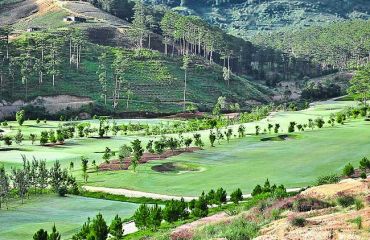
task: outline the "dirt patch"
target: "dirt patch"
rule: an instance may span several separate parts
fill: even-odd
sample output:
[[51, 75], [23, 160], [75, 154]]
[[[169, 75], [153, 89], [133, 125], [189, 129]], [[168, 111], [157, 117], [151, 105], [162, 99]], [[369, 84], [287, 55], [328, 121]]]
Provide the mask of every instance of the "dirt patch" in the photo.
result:
[[159, 165], [153, 166], [151, 169], [157, 172], [165, 173], [168, 172], [174, 173], [185, 172], [193, 172], [200, 171], [200, 168], [197, 166], [193, 164], [181, 162], [174, 162], [176, 163], [171, 162], [167, 162]]
[[48, 147], [56, 147], [65, 145], [65, 143], [48, 143], [44, 145], [41, 146]]
[[283, 141], [293, 139], [297, 139], [297, 137], [298, 136], [294, 135], [282, 134], [284, 135], [273, 136], [275, 137], [270, 137], [262, 138], [261, 141]]
[[224, 212], [222, 212], [208, 217], [202, 218], [196, 221], [177, 227], [171, 234], [171, 238], [172, 240], [183, 239], [192, 239], [195, 230], [199, 227], [209, 224], [222, 224], [234, 218], [234, 216], [229, 216]]
[[[169, 150], [168, 150], [161, 154], [144, 153], [140, 161], [140, 165], [148, 162], [149, 161], [158, 160], [162, 160], [170, 157], [179, 155], [183, 153], [190, 153], [196, 151], [201, 150], [201, 148], [195, 147], [190, 147], [192, 148], [173, 150], [175, 151]], [[99, 171], [104, 171], [127, 170], [131, 164], [131, 158], [129, 157], [124, 160], [122, 164], [121, 164], [119, 160], [113, 160], [109, 162], [111, 163], [102, 163], [99, 167]]]
[[111, 137], [109, 136], [105, 136], [101, 137], [97, 136], [92, 136], [88, 138], [95, 139], [111, 139]]
[[301, 193], [302, 196], [319, 198], [322, 199], [330, 199], [334, 197], [340, 192], [345, 193], [343, 194], [356, 195], [362, 194], [369, 195], [370, 193], [370, 189], [369, 187], [370, 179], [364, 180], [346, 179], [336, 184], [328, 184], [310, 188], [306, 190]]
[[205, 117], [205, 113], [203, 112], [197, 112], [193, 113], [187, 112], [189, 113], [179, 113], [165, 117], [167, 119], [192, 119], [203, 118]]
[[0, 152], [15, 151], [22, 151], [22, 149], [18, 148], [0, 148]]

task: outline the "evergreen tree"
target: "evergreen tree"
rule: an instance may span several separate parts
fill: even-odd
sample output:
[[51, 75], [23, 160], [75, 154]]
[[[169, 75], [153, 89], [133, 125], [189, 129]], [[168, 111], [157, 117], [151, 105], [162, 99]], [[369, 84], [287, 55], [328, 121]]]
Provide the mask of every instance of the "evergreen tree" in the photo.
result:
[[150, 211], [147, 205], [146, 204], [142, 204], [135, 212], [133, 217], [135, 221], [135, 225], [140, 229], [146, 229], [149, 225], [149, 221]]
[[48, 237], [48, 240], [59, 240], [61, 239], [61, 235], [60, 234], [56, 229], [55, 223], [52, 228], [52, 231]]
[[57, 194], [58, 190], [64, 181], [65, 180], [63, 174], [61, 167], [61, 166], [58, 160], [56, 161], [55, 161], [53, 166], [50, 170], [49, 175], [50, 173], [50, 184], [54, 191], [55, 192], [56, 192]]
[[38, 167], [38, 176], [37, 180], [39, 189], [40, 187], [40, 192], [42, 193], [44, 189], [48, 186], [48, 179], [49, 173], [47, 168], [46, 167], [46, 161], [40, 161]]
[[241, 201], [243, 200], [243, 196], [242, 192], [240, 188], [238, 188], [238, 189], [231, 193], [230, 198], [230, 200], [236, 204], [237, 204]]
[[0, 210], [2, 206], [2, 203], [6, 203], [7, 199], [9, 195], [10, 189], [10, 184], [8, 175], [6, 174], [4, 166], [0, 165]]
[[133, 10], [134, 10], [134, 14], [132, 24], [132, 28], [130, 31], [131, 36], [134, 40], [136, 43], [138, 48], [141, 49], [143, 48], [143, 43], [148, 31], [146, 23], [147, 23], [145, 9], [144, 4], [140, 1], [136, 1]]
[[16, 115], [16, 121], [18, 122], [19, 126], [22, 126], [25, 121], [26, 117], [25, 115], [25, 111], [23, 110], [21, 110], [17, 112]]
[[24, 137], [21, 130], [19, 128], [17, 132], [17, 133], [14, 137], [14, 139], [16, 143], [16, 144], [20, 145], [24, 139]]
[[199, 198], [195, 203], [194, 208], [192, 212], [192, 214], [196, 217], [200, 217], [198, 218], [205, 217], [208, 215], [208, 203], [205, 195], [202, 192], [202, 194]]
[[37, 231], [33, 236], [33, 240], [48, 240], [48, 236], [47, 231], [43, 230], [45, 229], [41, 229]]
[[81, 156], [81, 163], [82, 175], [85, 182], [86, 183], [88, 179], [88, 172], [87, 174], [88, 166], [88, 162], [89, 162], [87, 158], [83, 156]]
[[163, 219], [162, 213], [162, 209], [156, 204], [154, 206], [150, 208], [149, 221], [149, 225], [155, 232], [161, 224], [162, 219]]
[[121, 239], [123, 235], [123, 231], [122, 227], [123, 223], [121, 219], [117, 214], [114, 219], [113, 219], [109, 228], [109, 233], [114, 237], [117, 239]]
[[131, 163], [133, 167], [134, 172], [136, 171], [136, 167], [137, 167], [139, 163], [144, 151], [141, 145], [141, 141], [137, 139], [132, 142], [131, 142], [133, 153], [132, 157], [131, 158]]
[[101, 213], [99, 213], [93, 220], [90, 227], [90, 232], [87, 239], [102, 240], [106, 240], [109, 232], [108, 227]]

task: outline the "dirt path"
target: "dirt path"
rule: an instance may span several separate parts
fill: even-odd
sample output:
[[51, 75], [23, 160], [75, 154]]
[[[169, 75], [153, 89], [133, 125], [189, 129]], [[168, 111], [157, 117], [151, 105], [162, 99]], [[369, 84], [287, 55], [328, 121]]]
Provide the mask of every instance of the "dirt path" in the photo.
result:
[[223, 222], [229, 220], [235, 216], [231, 216], [231, 217], [224, 212], [220, 212], [222, 213], [218, 213], [211, 216], [205, 217], [190, 223], [182, 225], [173, 230], [171, 234], [171, 239], [191, 239], [192, 236], [195, 229], [206, 224], [214, 224]]
[[[194, 199], [196, 199], [199, 197], [188, 197], [190, 196], [185, 197], [169, 195], [159, 194], [140, 191], [131, 190], [120, 188], [95, 187], [93, 186], [82, 186], [82, 187], [85, 191], [94, 192], [98, 192], [107, 193], [115, 195], [123, 195], [127, 197], [143, 197], [155, 199], [166, 200], [179, 200], [183, 197], [186, 202], [189, 202]], [[287, 192], [295, 192], [301, 190], [301, 188], [294, 188], [290, 189], [287, 189]], [[252, 194], [246, 194], [242, 196], [244, 197], [242, 198], [250, 198]]]

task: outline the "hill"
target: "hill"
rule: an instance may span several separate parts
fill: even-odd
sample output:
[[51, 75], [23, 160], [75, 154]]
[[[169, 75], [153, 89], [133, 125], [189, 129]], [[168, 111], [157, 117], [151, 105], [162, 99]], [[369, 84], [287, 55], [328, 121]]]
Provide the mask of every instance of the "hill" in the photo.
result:
[[310, 26], [316, 26], [332, 22], [341, 21], [352, 19], [369, 19], [370, 5], [369, 1], [363, 0], [341, 0], [337, 1], [327, 0], [322, 1], [314, 0], [212, 0], [161, 1], [155, 0], [146, 0], [147, 2], [156, 3], [164, 2], [168, 5], [185, 14], [196, 14], [212, 24], [220, 27], [227, 32], [233, 35], [249, 39], [258, 33], [271, 32], [277, 30], [284, 30], [304, 28]]
[[[243, 207], [237, 207], [233, 210], [226, 211], [179, 227], [172, 232], [171, 239], [248, 239], [252, 238], [257, 240], [286, 239], [326, 240], [335, 239], [369, 239], [370, 236], [368, 231], [370, 211], [368, 193], [369, 195], [369, 179], [365, 180], [346, 179], [338, 183], [322, 185], [313, 187], [306, 190], [293, 197], [287, 197], [284, 199], [264, 198], [260, 196], [260, 202], [258, 206], [243, 211]], [[348, 199], [344, 203], [342, 199]]]
[[[10, 106], [14, 101], [23, 100], [17, 106], [33, 100], [40, 96], [47, 96], [70, 95], [89, 98], [97, 102], [107, 112], [113, 111], [112, 105], [115, 85], [114, 77], [115, 73], [111, 71], [107, 81], [107, 96], [108, 102], [105, 106], [98, 72], [100, 63], [99, 58], [103, 53], [110, 53], [109, 64], [110, 70], [118, 52], [122, 53], [124, 58], [129, 60], [124, 76], [124, 84], [120, 90], [117, 112], [162, 113], [162, 114], [183, 111], [183, 101], [184, 71], [181, 69], [183, 59], [180, 55], [168, 56], [153, 49], [163, 47], [159, 35], [152, 33], [152, 49], [132, 49], [135, 42], [128, 34], [131, 24], [100, 10], [85, 2], [33, 1], [26, 1], [21, 3], [8, 6], [13, 14], [20, 16], [12, 25], [13, 31], [10, 42], [2, 41], [2, 53], [9, 51], [10, 59], [3, 53], [1, 75], [2, 79], [0, 92], [5, 105]], [[243, 109], [249, 109], [252, 103], [267, 103], [270, 99], [271, 91], [259, 84], [251, 82], [244, 77], [231, 74], [229, 86], [224, 80], [222, 67], [199, 56], [193, 56], [188, 70], [187, 95], [188, 105], [193, 106], [193, 102], [200, 110], [210, 110], [219, 96], [225, 96], [229, 103], [239, 103]], [[66, 23], [62, 19], [70, 15], [76, 15], [86, 18], [87, 22], [77, 23]], [[31, 3], [35, 10], [29, 13], [23, 9]], [[29, 33], [25, 31], [33, 26], [41, 29]], [[5, 20], [7, 15], [3, 12], [0, 16]], [[59, 57], [57, 61], [52, 60], [55, 56]], [[126, 94], [130, 89], [130, 97]]]
[[[15, 100], [29, 101], [41, 96], [71, 95], [89, 98], [99, 104], [104, 103], [101, 110], [112, 111], [112, 103], [122, 102], [116, 111], [132, 112], [171, 113], [183, 110], [184, 72], [183, 65], [186, 54], [191, 56], [187, 77], [186, 101], [191, 106], [208, 112], [219, 96], [225, 96], [229, 104], [238, 103], [241, 108], [247, 110], [253, 105], [264, 103], [274, 100], [280, 102], [298, 98], [308, 79], [333, 73], [338, 70], [338, 66], [330, 67], [319, 59], [315, 59], [305, 54], [294, 56], [285, 48], [280, 48], [272, 44], [253, 43], [227, 34], [217, 27], [208, 24], [198, 17], [182, 15], [157, 6], [143, 6], [135, 9], [137, 15], [123, 17], [116, 12], [117, 5], [107, 10], [102, 5], [76, 1], [40, 0], [26, 0], [19, 3], [7, 4], [0, 12], [1, 25], [10, 25], [11, 31], [3, 31], [1, 45], [2, 56], [1, 85], [2, 100], [7, 101], [3, 105], [11, 105]], [[120, 81], [125, 82], [117, 87], [114, 79], [118, 73], [112, 70], [117, 53], [120, 52], [129, 63], [124, 75]], [[101, 62], [99, 58], [105, 52], [110, 52], [108, 84], [101, 84]], [[79, 16], [84, 21], [63, 21], [69, 16]], [[330, 83], [327, 87], [335, 90], [334, 97], [341, 91]], [[189, 2], [183, 6], [191, 7], [193, 2]], [[198, 3], [199, 8], [210, 6]], [[217, 5], [223, 7], [233, 3]]]

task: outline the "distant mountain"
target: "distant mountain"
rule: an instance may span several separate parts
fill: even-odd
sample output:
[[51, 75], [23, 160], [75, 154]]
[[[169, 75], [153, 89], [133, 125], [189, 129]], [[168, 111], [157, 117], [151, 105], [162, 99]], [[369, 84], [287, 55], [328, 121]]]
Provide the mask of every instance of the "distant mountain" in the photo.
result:
[[210, 23], [220, 27], [233, 35], [245, 38], [249, 38], [257, 33], [268, 32], [275, 30], [287, 30], [293, 27], [296, 29], [311, 26], [322, 25], [329, 22], [346, 20], [351, 19], [369, 19], [370, 15], [370, 0], [263, 0], [146, 0], [147, 3], [158, 4], [165, 4], [184, 14], [195, 14], [201, 17]]

